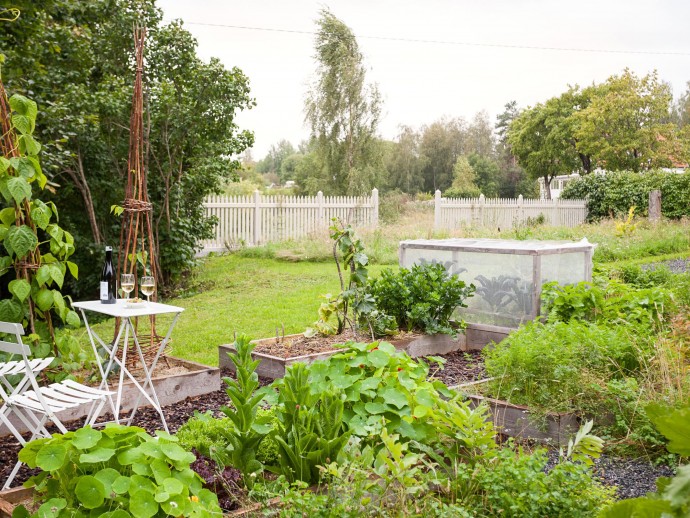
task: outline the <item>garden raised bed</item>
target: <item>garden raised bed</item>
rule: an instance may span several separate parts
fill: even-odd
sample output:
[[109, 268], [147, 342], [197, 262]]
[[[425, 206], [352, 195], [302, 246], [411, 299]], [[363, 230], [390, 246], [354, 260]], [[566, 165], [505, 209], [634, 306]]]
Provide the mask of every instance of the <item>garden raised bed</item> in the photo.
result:
[[[218, 391], [221, 385], [219, 368], [210, 367], [191, 361], [174, 358], [167, 358], [171, 366], [182, 372], [154, 376], [153, 381], [158, 398], [162, 406], [173, 404], [190, 397], [199, 396]], [[140, 393], [131, 381], [124, 383], [121, 412], [128, 412], [132, 407], [135, 399]], [[58, 416], [63, 423], [76, 420], [85, 417], [90, 407], [88, 404], [59, 413]], [[21, 433], [28, 430], [18, 419], [10, 419]], [[166, 357], [162, 357], [159, 361], [156, 371], [162, 371], [165, 365]], [[4, 426], [0, 426], [0, 437], [9, 434], [9, 430]], [[143, 397], [139, 408], [150, 406]], [[109, 406], [105, 405], [104, 412], [109, 412]], [[111, 382], [111, 390], [114, 383]]]
[[[577, 431], [581, 424], [579, 419], [574, 413], [550, 413], [535, 419], [533, 412], [526, 406], [512, 404], [506, 401], [491, 398], [475, 394], [465, 394], [473, 408], [485, 403], [489, 407], [490, 417], [497, 431], [505, 436], [532, 440], [553, 445], [566, 446], [569, 440]], [[459, 391], [484, 384], [487, 380], [481, 380], [450, 387], [453, 389]]]
[[[459, 334], [456, 339], [446, 335], [418, 335], [395, 340], [387, 340], [399, 349], [403, 350], [413, 357], [444, 354], [454, 351], [465, 349], [465, 335]], [[310, 363], [314, 361], [327, 358], [339, 352], [341, 349], [334, 348], [310, 354], [283, 357], [255, 351], [252, 354], [253, 358], [261, 361], [256, 370], [257, 374], [262, 377], [276, 379], [284, 376], [286, 367], [297, 362]], [[234, 366], [227, 354], [235, 351], [231, 344], [219, 345], [219, 364], [221, 369], [227, 369], [234, 373]], [[263, 344], [276, 343], [276, 337], [252, 341], [257, 344]], [[286, 336], [280, 341], [302, 337], [301, 333]]]

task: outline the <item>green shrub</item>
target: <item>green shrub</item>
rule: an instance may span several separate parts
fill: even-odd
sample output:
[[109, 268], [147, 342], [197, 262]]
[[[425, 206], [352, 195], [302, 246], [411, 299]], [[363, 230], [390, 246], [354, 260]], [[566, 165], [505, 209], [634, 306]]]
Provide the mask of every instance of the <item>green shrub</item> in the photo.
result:
[[590, 174], [568, 183], [561, 194], [561, 199], [588, 199], [588, 221], [595, 221], [603, 218], [624, 216], [632, 206], [637, 207], [640, 214], [647, 214], [649, 192], [660, 189], [662, 197], [662, 214], [666, 217], [675, 219], [690, 215], [690, 206], [687, 201], [690, 197], [690, 174], [686, 173], [680, 174], [658, 171], [638, 172], [608, 172], [604, 175]]
[[671, 281], [673, 274], [669, 268], [663, 265], [653, 268], [648, 268], [644, 269], [638, 265], [625, 265], [619, 269], [621, 280], [626, 283], [636, 287], [643, 288], [660, 287], [665, 286]]
[[548, 321], [553, 322], [557, 321], [568, 322], [575, 320], [583, 320], [605, 324], [615, 324], [636, 325], [639, 330], [650, 330], [660, 325], [673, 308], [671, 293], [663, 288], [654, 287], [641, 289], [618, 282], [599, 279], [594, 283], [582, 282], [572, 285], [561, 286], [556, 282], [545, 283], [542, 288], [542, 314], [546, 315]]
[[110, 425], [101, 431], [86, 427], [76, 431], [30, 442], [19, 452], [19, 458], [31, 468], [39, 468], [43, 471], [30, 479], [27, 484], [34, 487], [43, 503], [34, 516], [109, 516], [125, 516], [145, 517], [170, 515], [177, 516], [217, 516], [221, 513], [216, 495], [207, 489], [202, 489], [202, 479], [189, 467], [196, 457], [180, 446], [175, 437], [163, 432], [157, 432], [157, 437], [150, 437], [143, 428]]
[[494, 457], [474, 468], [466, 468], [466, 472], [458, 478], [458, 484], [465, 486], [473, 486], [470, 491], [464, 487], [458, 492], [469, 493], [462, 503], [465, 507], [476, 510], [476, 516], [487, 517], [499, 516], [504, 517], [596, 517], [601, 508], [613, 502], [614, 488], [607, 488], [593, 478], [590, 470], [584, 464], [567, 461], [559, 462], [552, 468], [547, 468], [548, 458], [545, 449], [540, 449], [531, 454], [504, 448], [497, 451]]
[[399, 328], [409, 331], [415, 329], [430, 334], [442, 333], [455, 334], [456, 330], [451, 326], [450, 318], [457, 307], [465, 307], [464, 300], [474, 293], [474, 285], [468, 286], [456, 276], [449, 274], [441, 264], [413, 265], [411, 269], [401, 268], [396, 272], [391, 269], [383, 269], [380, 277], [369, 282], [368, 289], [373, 296], [378, 309], [395, 318]]

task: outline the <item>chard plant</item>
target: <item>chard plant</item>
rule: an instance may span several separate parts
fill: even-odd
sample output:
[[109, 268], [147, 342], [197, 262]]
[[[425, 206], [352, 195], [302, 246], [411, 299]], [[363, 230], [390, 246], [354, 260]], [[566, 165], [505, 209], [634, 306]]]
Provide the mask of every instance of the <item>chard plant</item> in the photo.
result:
[[42, 504], [32, 516], [23, 506], [14, 512], [15, 517], [54, 517], [85, 516], [150, 518], [156, 516], [210, 517], [222, 514], [215, 495], [202, 487], [202, 480], [190, 467], [196, 456], [180, 447], [176, 437], [160, 431], [153, 437], [147, 434], [144, 429], [131, 426], [109, 425], [101, 431], [86, 427], [76, 431], [30, 442], [19, 452], [19, 458], [31, 468], [38, 468], [43, 471], [29, 479], [28, 486], [34, 487]]
[[264, 468], [261, 462], [257, 460], [257, 455], [260, 445], [271, 429], [271, 420], [269, 416], [258, 417], [257, 413], [267, 393], [267, 389], [259, 389], [258, 375], [255, 371], [260, 360], [253, 360], [251, 354], [255, 346], [247, 335], [240, 335], [233, 345], [237, 352], [228, 354], [235, 367], [236, 380], [228, 377], [224, 378], [227, 387], [226, 392], [234, 406], [220, 408], [232, 422], [232, 426], [228, 432], [227, 436], [229, 443], [226, 449], [229, 463], [242, 472], [245, 487], [251, 488], [257, 476], [262, 472]]

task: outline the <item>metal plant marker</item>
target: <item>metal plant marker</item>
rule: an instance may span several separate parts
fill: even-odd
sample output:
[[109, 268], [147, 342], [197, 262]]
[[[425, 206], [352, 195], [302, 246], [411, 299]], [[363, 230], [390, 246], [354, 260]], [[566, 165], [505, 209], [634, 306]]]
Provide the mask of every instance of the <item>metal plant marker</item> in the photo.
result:
[[[123, 218], [121, 230], [118, 265], [118, 280], [123, 273], [133, 274], [136, 280], [134, 294], [135, 298], [139, 296], [138, 265], [141, 266], [144, 275], [152, 275], [156, 281], [156, 288], [150, 297], [151, 301], [157, 302], [157, 289], [159, 277], [157, 265], [156, 247], [152, 229], [152, 205], [148, 197], [145, 152], [146, 138], [143, 119], [144, 109], [143, 86], [145, 27], [134, 27], [134, 34], [136, 69], [130, 124], [130, 132], [127, 182], [123, 207]], [[154, 316], [152, 314], [149, 346], [159, 343], [161, 338], [156, 333]], [[148, 347], [147, 350], [155, 351], [157, 347]], [[130, 357], [136, 359], [135, 354]]]

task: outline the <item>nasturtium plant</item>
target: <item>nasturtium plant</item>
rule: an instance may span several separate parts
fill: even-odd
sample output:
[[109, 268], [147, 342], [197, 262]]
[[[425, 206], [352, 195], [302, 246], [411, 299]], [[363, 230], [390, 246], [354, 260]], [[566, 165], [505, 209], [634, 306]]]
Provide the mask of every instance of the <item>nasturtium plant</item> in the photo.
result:
[[38, 110], [35, 102], [21, 95], [14, 95], [8, 100], [0, 83], [0, 201], [0, 244], [0, 276], [13, 271], [15, 278], [7, 284], [11, 298], [0, 301], [0, 320], [21, 323], [28, 329], [28, 342], [32, 346], [34, 355], [44, 357], [49, 355], [60, 356], [67, 366], [84, 362], [78, 346], [69, 334], [56, 339], [53, 314], [68, 326], [78, 327], [80, 323], [77, 313], [73, 311], [60, 291], [68, 273], [76, 278], [78, 274], [77, 265], [69, 260], [75, 250], [73, 236], [58, 225], [58, 210], [54, 203], [41, 201], [38, 197], [48, 182], [42, 171], [38, 157], [42, 146], [33, 138]]
[[137, 426], [108, 425], [102, 431], [87, 427], [76, 431], [30, 442], [19, 453], [20, 460], [32, 468], [40, 468], [41, 472], [28, 480], [27, 485], [34, 487], [43, 505], [31, 516], [44, 517], [91, 516], [148, 518], [159, 516], [209, 517], [222, 515], [216, 495], [204, 488], [202, 479], [190, 467], [196, 456], [181, 447], [176, 437], [159, 430], [154, 438]]
[[[442, 396], [451, 398], [454, 394], [439, 380], [429, 379], [429, 366], [425, 361], [413, 359], [403, 352], [397, 351], [392, 344], [383, 341], [370, 343], [348, 343], [345, 350], [323, 361], [315, 362], [309, 366], [309, 384], [313, 393], [320, 393], [334, 388], [345, 392], [343, 420], [354, 435], [365, 437], [378, 434], [384, 425], [390, 433], [399, 433], [403, 440], [425, 441], [435, 437], [436, 433], [433, 417], [438, 408], [438, 403]], [[444, 361], [440, 358], [436, 358], [440, 364]]]

